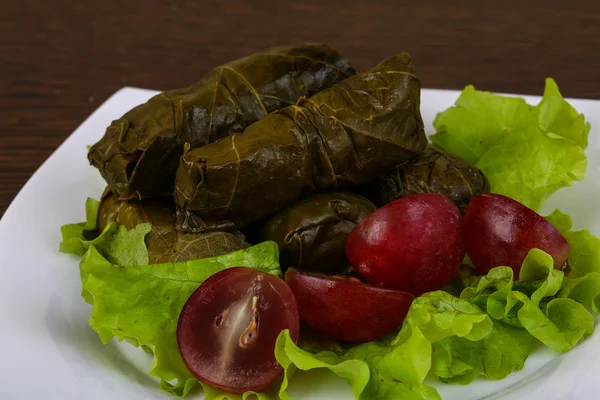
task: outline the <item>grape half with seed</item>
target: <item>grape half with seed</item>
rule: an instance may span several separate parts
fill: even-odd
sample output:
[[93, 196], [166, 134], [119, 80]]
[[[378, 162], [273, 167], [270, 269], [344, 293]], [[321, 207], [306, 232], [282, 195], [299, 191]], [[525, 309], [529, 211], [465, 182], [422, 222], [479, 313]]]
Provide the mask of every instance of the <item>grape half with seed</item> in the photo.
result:
[[200, 381], [231, 392], [240, 393], [252, 390], [257, 391], [265, 388], [278, 378], [283, 370], [276, 360], [274, 354], [275, 343], [281, 331], [288, 329], [293, 340], [297, 342], [299, 333], [299, 316], [296, 301], [291, 290], [283, 280], [275, 276], [247, 267], [234, 267], [214, 274], [201, 285], [188, 299], [180, 315], [177, 330], [177, 338], [181, 355], [187, 367]]

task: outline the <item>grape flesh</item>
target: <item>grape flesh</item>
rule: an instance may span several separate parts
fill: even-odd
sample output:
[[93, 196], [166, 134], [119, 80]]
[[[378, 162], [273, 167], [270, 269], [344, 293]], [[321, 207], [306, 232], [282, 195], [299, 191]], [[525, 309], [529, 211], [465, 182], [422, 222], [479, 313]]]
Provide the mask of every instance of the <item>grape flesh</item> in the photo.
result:
[[246, 267], [234, 267], [214, 274], [192, 294], [183, 308], [178, 322], [177, 335], [180, 353], [188, 369], [201, 381], [234, 393], [264, 389], [279, 377], [283, 370], [276, 360], [274, 354], [276, 340], [282, 330], [289, 329], [292, 340], [297, 341], [299, 333], [299, 316], [295, 299], [293, 293], [284, 281], [276, 276]]
[[400, 291], [387, 289], [363, 283], [355, 278], [337, 277], [290, 268], [286, 273], [286, 281], [292, 289], [297, 300], [300, 316], [303, 322], [332, 339], [348, 342], [361, 342], [375, 340], [399, 327], [404, 319], [414, 298], [412, 294]]

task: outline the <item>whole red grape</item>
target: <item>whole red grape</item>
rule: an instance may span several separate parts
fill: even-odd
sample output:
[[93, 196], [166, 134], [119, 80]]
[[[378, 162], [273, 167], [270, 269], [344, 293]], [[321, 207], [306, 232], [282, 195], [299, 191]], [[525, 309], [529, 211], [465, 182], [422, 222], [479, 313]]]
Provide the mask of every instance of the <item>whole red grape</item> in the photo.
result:
[[461, 230], [461, 213], [451, 200], [440, 194], [427, 193], [405, 197], [394, 201], [377, 210], [358, 224], [348, 237], [345, 248], [348, 259], [355, 270], [366, 282], [381, 285], [387, 288], [406, 291], [416, 295], [441, 288], [449, 282], [459, 269], [465, 253]]
[[463, 225], [463, 236], [468, 255], [481, 274], [486, 274], [491, 269], [498, 266], [508, 266], [513, 269], [515, 279], [518, 279], [522, 264], [529, 251], [535, 248], [540, 249], [551, 255], [554, 261], [554, 268], [562, 268], [570, 254], [570, 246], [561, 233], [539, 214], [520, 203], [508, 197], [498, 194], [484, 194], [472, 198], [465, 213]]

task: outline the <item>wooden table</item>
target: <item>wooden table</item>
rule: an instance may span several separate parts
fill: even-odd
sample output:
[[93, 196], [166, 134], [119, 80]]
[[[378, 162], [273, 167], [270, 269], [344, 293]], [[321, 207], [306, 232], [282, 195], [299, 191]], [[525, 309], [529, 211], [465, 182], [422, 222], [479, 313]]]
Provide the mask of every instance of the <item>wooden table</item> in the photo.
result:
[[540, 95], [545, 77], [552, 76], [557, 80], [565, 96], [600, 98], [600, 8], [598, 0], [537, 2], [531, 1], [378, 1], [342, 0], [297, 1], [121, 0], [1, 0], [0, 5], [0, 216], [33, 172], [86, 117], [115, 91], [124, 86], [164, 89], [184, 86], [196, 80], [214, 66], [271, 45], [322, 40], [343, 52], [360, 71], [397, 52], [411, 52], [425, 87], [459, 89], [470, 83], [489, 90]]

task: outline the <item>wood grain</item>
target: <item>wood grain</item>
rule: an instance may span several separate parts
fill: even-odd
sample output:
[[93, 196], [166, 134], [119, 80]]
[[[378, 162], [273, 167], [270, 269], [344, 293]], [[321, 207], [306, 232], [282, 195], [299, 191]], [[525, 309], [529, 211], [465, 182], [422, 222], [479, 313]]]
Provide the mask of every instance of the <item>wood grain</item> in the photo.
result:
[[311, 41], [326, 42], [344, 53], [360, 71], [401, 50], [411, 52], [425, 87], [459, 89], [470, 83], [488, 90], [534, 94], [541, 93], [545, 76], [553, 76], [566, 96], [600, 98], [600, 4], [597, 0], [581, 1], [393, 1], [327, 0], [294, 2], [266, 0], [259, 1], [107, 0], [0, 0], [0, 215], [33, 172], [51, 153], [98, 105], [124, 85], [158, 89], [181, 87], [195, 81], [214, 66], [271, 45]]

